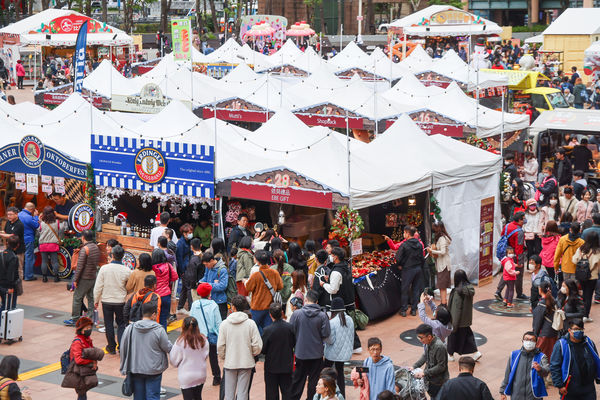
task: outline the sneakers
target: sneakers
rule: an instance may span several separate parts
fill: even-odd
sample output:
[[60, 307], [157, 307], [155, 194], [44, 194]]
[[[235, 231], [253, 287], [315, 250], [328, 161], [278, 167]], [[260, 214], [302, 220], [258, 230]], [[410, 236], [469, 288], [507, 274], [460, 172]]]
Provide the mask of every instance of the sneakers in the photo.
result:
[[594, 303], [595, 304], [600, 304], [600, 299], [596, 298], [595, 297], [593, 301]]
[[47, 281], [48, 283], [48, 279], [46, 275], [43, 275], [42, 278], [42, 282], [46, 283]]
[[65, 326], [75, 326], [76, 321], [75, 321], [72, 319], [67, 319], [69, 320], [64, 320], [63, 323]]
[[360, 348], [357, 348], [353, 350], [353, 354], [361, 354], [362, 352], [362, 347], [358, 347]]
[[529, 297], [527, 295], [523, 294], [519, 295], [516, 298], [520, 300], [529, 300]]
[[103, 333], [107, 332], [106, 331], [106, 328], [104, 327], [100, 327], [99, 329], [98, 327], [98, 332]]
[[114, 349], [110, 349], [107, 345], [103, 350], [107, 353], [112, 355], [116, 355], [116, 350]]
[[161, 386], [160, 389], [160, 395], [165, 395], [167, 391], [166, 390], [166, 389]]
[[168, 319], [167, 322], [167, 324], [170, 324], [176, 321], [177, 320], [177, 316], [175, 314], [171, 314]]
[[510, 309], [511, 308], [515, 307], [514, 306], [514, 304], [512, 303], [505, 303], [505, 306]]
[[57, 276], [54, 277], [54, 282], [59, 282], [62, 280]]
[[416, 316], [416, 311], [415, 309], [411, 309], [411, 313], [410, 311], [411, 316]]
[[503, 298], [500, 292], [495, 292], [495, 296], [494, 294], [496, 300], [501, 301], [503, 301]]
[[593, 322], [593, 319], [589, 317], [584, 317], [583, 320], [584, 323], [589, 323]]
[[399, 314], [400, 315], [403, 317], [406, 317], [407, 315], [406, 311], [400, 311]]
[[482, 355], [478, 350], [477, 352], [473, 354], [473, 358], [476, 362], [477, 361], [482, 357]]

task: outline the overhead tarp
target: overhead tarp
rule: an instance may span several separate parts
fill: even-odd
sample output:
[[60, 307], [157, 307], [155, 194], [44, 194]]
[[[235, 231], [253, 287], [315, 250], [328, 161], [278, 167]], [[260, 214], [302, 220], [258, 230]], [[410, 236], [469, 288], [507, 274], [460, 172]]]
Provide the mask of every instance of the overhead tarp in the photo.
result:
[[123, 31], [74, 11], [50, 8], [0, 29], [0, 36], [19, 36], [21, 45], [62, 46], [74, 46], [80, 28], [84, 22], [88, 21], [87, 44], [92, 45], [117, 46], [133, 44], [133, 38]]
[[543, 31], [542, 35], [591, 35], [600, 34], [600, 8], [587, 8], [569, 8], [565, 10]]
[[544, 39], [544, 35], [543, 34], [539, 34], [528, 38], [523, 42], [528, 43], [543, 43]]
[[116, 89], [121, 93], [132, 93], [136, 91], [136, 84], [139, 80], [128, 79], [115, 69], [111, 62], [105, 59], [101, 62], [97, 68], [84, 78], [83, 87], [95, 93], [107, 98], [111, 98], [114, 90]]
[[538, 80], [551, 80], [547, 77], [538, 71], [513, 70], [485, 69], [480, 69], [487, 74], [495, 74], [505, 76], [508, 80], [508, 85], [511, 90], [523, 90], [536, 87]]
[[547, 111], [540, 114], [536, 120], [531, 125], [530, 132], [539, 132], [550, 129], [584, 132], [588, 131], [600, 132], [600, 110], [593, 110], [564, 109]]
[[457, 36], [480, 35], [490, 36], [491, 35], [498, 35], [502, 33], [502, 28], [494, 22], [452, 6], [440, 5], [433, 5], [426, 8], [394, 21], [389, 25], [391, 29], [402, 29], [404, 34], [408, 36], [417, 36], [421, 37], [432, 36]]

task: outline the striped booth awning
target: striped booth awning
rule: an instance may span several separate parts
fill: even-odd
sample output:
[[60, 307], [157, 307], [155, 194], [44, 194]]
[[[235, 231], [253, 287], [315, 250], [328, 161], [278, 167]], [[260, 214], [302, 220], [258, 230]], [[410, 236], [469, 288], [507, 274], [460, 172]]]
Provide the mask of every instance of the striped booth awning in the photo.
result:
[[208, 198], [212, 198], [214, 193], [214, 147], [200, 144], [175, 142], [149, 139], [96, 135], [92, 135], [91, 158], [97, 185], [156, 192]]

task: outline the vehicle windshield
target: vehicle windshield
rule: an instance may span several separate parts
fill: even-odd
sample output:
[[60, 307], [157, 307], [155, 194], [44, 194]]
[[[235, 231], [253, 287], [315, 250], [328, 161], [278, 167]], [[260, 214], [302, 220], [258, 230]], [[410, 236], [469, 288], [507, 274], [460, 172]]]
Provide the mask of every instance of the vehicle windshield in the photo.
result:
[[546, 95], [548, 99], [554, 108], [568, 108], [569, 106], [562, 94], [563, 93], [557, 92], [555, 93], [549, 93]]

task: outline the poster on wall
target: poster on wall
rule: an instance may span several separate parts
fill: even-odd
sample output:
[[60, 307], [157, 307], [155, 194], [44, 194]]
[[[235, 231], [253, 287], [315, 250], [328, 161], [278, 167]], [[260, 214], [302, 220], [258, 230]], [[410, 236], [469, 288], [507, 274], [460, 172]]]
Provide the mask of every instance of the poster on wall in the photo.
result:
[[493, 247], [494, 223], [494, 210], [495, 206], [494, 197], [489, 197], [481, 200], [480, 214], [479, 265], [479, 286], [482, 286], [491, 283], [493, 278], [493, 263], [494, 251]]

